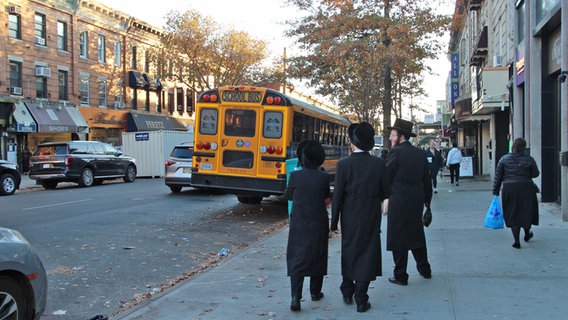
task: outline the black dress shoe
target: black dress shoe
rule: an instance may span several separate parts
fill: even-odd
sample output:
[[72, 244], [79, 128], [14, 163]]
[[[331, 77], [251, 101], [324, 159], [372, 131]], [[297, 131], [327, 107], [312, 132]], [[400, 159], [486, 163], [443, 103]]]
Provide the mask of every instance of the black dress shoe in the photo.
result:
[[534, 235], [532, 231], [531, 231], [527, 234], [525, 234], [524, 239], [525, 242], [529, 242], [529, 241]]
[[301, 306], [300, 299], [298, 298], [292, 298], [291, 305], [290, 304], [290, 309], [293, 311], [299, 311], [301, 310]]
[[344, 294], [343, 299], [345, 304], [351, 305], [353, 302], [353, 300], [352, 296], [345, 296]]
[[432, 275], [431, 276], [431, 272], [427, 272], [429, 273], [420, 273], [423, 278], [427, 279], [431, 279]]
[[516, 242], [514, 243], [513, 243], [512, 247], [517, 249], [521, 249], [521, 247], [520, 243]]
[[365, 312], [371, 308], [371, 304], [368, 302], [367, 302], [357, 305], [357, 312]]
[[404, 281], [400, 280], [395, 277], [391, 277], [387, 280], [390, 282], [394, 284], [395, 284], [399, 285], [404, 286], [408, 285], [408, 281]]
[[325, 296], [324, 295], [322, 292], [320, 292], [316, 294], [311, 294], [311, 300], [314, 301], [318, 301]]

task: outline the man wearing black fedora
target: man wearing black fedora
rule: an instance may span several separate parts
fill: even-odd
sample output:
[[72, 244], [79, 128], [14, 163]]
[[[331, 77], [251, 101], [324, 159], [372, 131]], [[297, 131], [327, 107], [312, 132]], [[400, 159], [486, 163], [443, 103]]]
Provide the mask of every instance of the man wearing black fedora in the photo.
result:
[[414, 123], [401, 119], [397, 119], [392, 127], [387, 128], [391, 130], [389, 140], [391, 141], [392, 147], [386, 162], [386, 167], [391, 184], [391, 194], [389, 200], [387, 231], [387, 250], [392, 252], [395, 265], [393, 277], [389, 278], [389, 282], [400, 285], [407, 285], [409, 276], [407, 272], [408, 251], [411, 250], [415, 259], [418, 271], [424, 278], [431, 279], [431, 269], [427, 256], [427, 251], [422, 214], [425, 206], [429, 207], [432, 196], [432, 187], [429, 166], [426, 155], [422, 150], [411, 145], [409, 139], [416, 136], [412, 131]]
[[374, 129], [367, 121], [350, 125], [348, 132], [352, 154], [348, 157], [342, 159], [337, 163], [336, 170], [332, 208], [331, 231], [338, 230], [338, 223], [341, 222], [342, 247], [341, 252], [341, 267], [343, 280], [340, 287], [345, 304], [352, 304], [354, 298], [357, 305], [357, 312], [366, 312], [371, 306], [367, 292], [371, 281], [382, 275], [381, 242], [380, 238], [381, 214], [381, 202], [389, 196], [389, 187], [384, 160], [378, 157], [372, 156], [368, 151], [374, 147]]

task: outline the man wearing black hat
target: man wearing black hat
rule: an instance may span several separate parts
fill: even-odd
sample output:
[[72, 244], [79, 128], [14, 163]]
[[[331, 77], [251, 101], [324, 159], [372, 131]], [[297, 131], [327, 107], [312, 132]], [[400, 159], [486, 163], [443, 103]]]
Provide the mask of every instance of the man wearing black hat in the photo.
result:
[[370, 282], [382, 275], [381, 243], [380, 238], [381, 212], [381, 202], [389, 196], [389, 186], [383, 159], [371, 155], [368, 151], [374, 147], [374, 130], [370, 124], [365, 122], [350, 125], [348, 131], [352, 152], [350, 156], [342, 159], [337, 163], [336, 170], [332, 208], [331, 230], [336, 231], [341, 220], [342, 247], [341, 254], [341, 265], [343, 280], [340, 287], [345, 303], [352, 304], [354, 298], [357, 305], [357, 312], [365, 312], [371, 307], [367, 293]]
[[293, 200], [291, 213], [287, 251], [287, 270], [290, 277], [292, 301], [290, 307], [292, 311], [298, 311], [302, 308], [300, 302], [302, 296], [304, 277], [310, 275], [310, 291], [312, 301], [318, 301], [325, 295], [321, 292], [324, 277], [327, 273], [329, 226], [329, 221], [327, 209], [325, 203], [330, 196], [329, 175], [319, 169], [325, 159], [325, 152], [322, 146], [318, 141], [310, 140], [305, 140], [298, 145], [297, 153], [303, 169], [291, 172], [289, 181], [284, 196], [289, 200]]
[[431, 278], [431, 268], [427, 258], [426, 242], [422, 217], [424, 206], [429, 207], [432, 196], [432, 187], [429, 166], [426, 155], [421, 149], [412, 146], [408, 140], [416, 136], [412, 131], [413, 123], [402, 119], [397, 119], [392, 127], [387, 128], [391, 130], [390, 137], [392, 148], [386, 162], [386, 167], [391, 184], [391, 194], [389, 200], [387, 231], [387, 250], [392, 251], [395, 266], [394, 271], [394, 277], [389, 278], [389, 282], [400, 285], [407, 285], [409, 276], [407, 272], [408, 251], [411, 250], [417, 265], [418, 272], [426, 279]]

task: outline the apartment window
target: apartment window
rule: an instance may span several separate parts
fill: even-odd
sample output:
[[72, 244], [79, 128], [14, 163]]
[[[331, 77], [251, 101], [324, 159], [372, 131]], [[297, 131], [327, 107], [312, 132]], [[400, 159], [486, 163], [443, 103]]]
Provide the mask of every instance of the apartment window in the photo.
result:
[[108, 106], [107, 105], [107, 83], [106, 79], [99, 79], [98, 82], [98, 90], [99, 102], [99, 106], [104, 107]]
[[58, 49], [64, 51], [68, 51], [67, 40], [68, 36], [67, 31], [67, 24], [66, 22], [58, 21], [57, 24], [57, 33], [58, 45]]
[[35, 16], [34, 20], [35, 36], [35, 44], [41, 45], [44, 46], [46, 45], [46, 17], [44, 14], [36, 13]]
[[131, 69], [138, 69], [136, 68], [137, 62], [137, 48], [136, 46], [132, 46], [131, 53]]
[[83, 58], [87, 59], [88, 57], [88, 35], [87, 31], [84, 31], [80, 33], [80, 37], [79, 41], [80, 45], [80, 57]]
[[121, 64], [121, 45], [119, 41], [117, 41], [116, 43], [115, 41], [114, 52], [114, 60], [115, 66], [119, 67]]
[[103, 36], [99, 36], [98, 41], [98, 60], [99, 62], [104, 63], [106, 62], [105, 51], [105, 37]]
[[48, 99], [47, 98], [47, 78], [42, 76], [36, 76], [36, 98]]
[[149, 51], [145, 51], [145, 55], [144, 68], [144, 72], [148, 73], [150, 68], [150, 55]]
[[13, 61], [11, 60], [9, 64], [10, 64], [10, 87], [22, 87], [22, 73], [21, 75], [22, 67], [22, 63], [17, 61]]
[[59, 92], [59, 100], [69, 100], [68, 97], [68, 71], [63, 70], [59, 70], [58, 72]]
[[10, 38], [19, 39], [21, 39], [21, 17], [19, 14], [11, 13], [9, 15], [9, 24], [8, 22], [9, 36]]
[[89, 75], [87, 74], [81, 74], [80, 77], [80, 101], [81, 105], [89, 105]]

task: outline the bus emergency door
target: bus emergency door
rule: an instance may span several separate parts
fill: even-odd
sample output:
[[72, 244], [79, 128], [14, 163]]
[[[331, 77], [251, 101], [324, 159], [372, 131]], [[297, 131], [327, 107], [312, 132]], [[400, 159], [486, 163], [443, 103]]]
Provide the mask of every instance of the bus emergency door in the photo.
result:
[[230, 175], [240, 175], [255, 176], [257, 164], [255, 160], [258, 152], [258, 137], [260, 128], [258, 128], [259, 118], [259, 108], [253, 107], [228, 106], [220, 108], [220, 120], [221, 118], [220, 129], [219, 153], [220, 159], [218, 165], [218, 173]]

